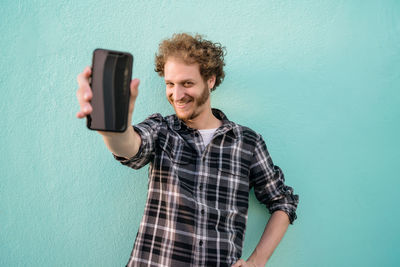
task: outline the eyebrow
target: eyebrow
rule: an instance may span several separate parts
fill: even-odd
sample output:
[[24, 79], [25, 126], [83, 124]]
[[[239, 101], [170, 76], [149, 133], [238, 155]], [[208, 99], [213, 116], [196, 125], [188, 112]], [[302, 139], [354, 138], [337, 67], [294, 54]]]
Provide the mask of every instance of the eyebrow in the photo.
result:
[[[192, 79], [185, 79], [181, 80], [177, 82], [175, 82], [176, 83], [181, 83], [190, 82], [194, 82], [194, 80]], [[166, 83], [170, 82], [172, 83], [175, 83], [173, 82], [170, 80], [165, 80]]]

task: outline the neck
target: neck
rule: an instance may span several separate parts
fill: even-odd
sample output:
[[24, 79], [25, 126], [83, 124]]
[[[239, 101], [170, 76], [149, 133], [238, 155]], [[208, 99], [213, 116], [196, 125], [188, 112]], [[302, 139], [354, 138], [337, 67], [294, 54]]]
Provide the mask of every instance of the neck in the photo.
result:
[[210, 104], [208, 102], [208, 105], [205, 105], [205, 109], [195, 118], [191, 120], [185, 121], [186, 125], [192, 128], [197, 129], [211, 129], [220, 127], [223, 123], [213, 115]]

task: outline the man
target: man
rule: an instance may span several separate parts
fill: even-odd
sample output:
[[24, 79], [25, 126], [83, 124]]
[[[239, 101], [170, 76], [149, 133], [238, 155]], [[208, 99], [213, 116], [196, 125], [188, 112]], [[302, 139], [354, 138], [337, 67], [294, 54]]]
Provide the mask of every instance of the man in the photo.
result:
[[[221, 46], [204, 39], [200, 35], [176, 34], [171, 38], [161, 42], [156, 59], [156, 72], [165, 79], [166, 95], [176, 114], [164, 117], [159, 114], [154, 114], [141, 123], [128, 128], [124, 133], [99, 132], [103, 137], [105, 143], [118, 161], [137, 170], [149, 163], [149, 188], [145, 211], [136, 238], [133, 250], [127, 266], [264, 266], [282, 238], [289, 224], [295, 220], [298, 201], [298, 195], [294, 195], [292, 188], [284, 184], [284, 176], [280, 168], [273, 163], [261, 136], [252, 130], [228, 120], [222, 111], [211, 108], [210, 92], [216, 89], [224, 77], [224, 51]], [[253, 187], [258, 200], [266, 205], [272, 215], [269, 220], [259, 243], [247, 261], [240, 259], [246, 226], [249, 190]], [[83, 118], [91, 112], [90, 100], [92, 96], [88, 81], [92, 71], [88, 67], [78, 77], [79, 88], [77, 94], [81, 109], [77, 114], [77, 118]], [[128, 122], [130, 124], [138, 91], [139, 80], [135, 79], [131, 83], [131, 95]]]

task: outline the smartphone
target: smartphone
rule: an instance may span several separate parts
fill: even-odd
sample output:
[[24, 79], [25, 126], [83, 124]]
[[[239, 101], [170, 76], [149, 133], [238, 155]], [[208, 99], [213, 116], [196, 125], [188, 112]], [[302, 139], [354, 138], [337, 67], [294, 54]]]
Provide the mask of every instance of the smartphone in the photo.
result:
[[92, 112], [87, 117], [87, 127], [92, 130], [96, 130], [116, 132], [122, 132], [126, 130], [128, 117], [130, 93], [130, 86], [132, 71], [133, 57], [130, 53], [97, 48], [93, 51], [92, 66], [92, 73], [90, 83], [93, 96], [90, 102], [92, 107]]

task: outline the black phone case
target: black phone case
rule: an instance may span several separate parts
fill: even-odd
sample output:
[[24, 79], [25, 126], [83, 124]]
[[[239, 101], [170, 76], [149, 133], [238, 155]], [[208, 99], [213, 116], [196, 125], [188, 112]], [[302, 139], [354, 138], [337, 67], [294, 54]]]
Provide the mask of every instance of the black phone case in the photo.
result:
[[92, 74], [90, 84], [93, 96], [90, 102], [93, 108], [91, 114], [87, 115], [87, 127], [92, 130], [108, 131], [115, 132], [122, 132], [126, 130], [129, 107], [131, 77], [132, 73], [133, 57], [130, 53], [103, 49], [94, 49], [92, 63]]

